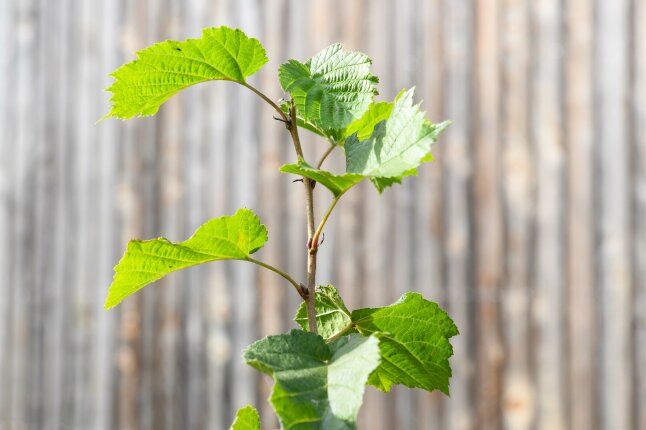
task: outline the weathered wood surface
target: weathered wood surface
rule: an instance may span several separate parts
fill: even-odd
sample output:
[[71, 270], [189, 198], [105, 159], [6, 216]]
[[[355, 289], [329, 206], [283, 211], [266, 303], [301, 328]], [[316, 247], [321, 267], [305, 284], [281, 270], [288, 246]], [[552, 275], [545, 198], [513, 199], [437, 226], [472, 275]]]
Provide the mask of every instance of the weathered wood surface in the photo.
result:
[[[320, 256], [319, 281], [337, 284], [351, 307], [386, 305], [411, 288], [444, 305], [457, 321], [462, 335], [454, 340], [452, 398], [396, 388], [389, 396], [368, 388], [359, 423], [365, 429], [513, 429], [634, 430], [646, 428], [646, 51], [646, 1], [530, 0], [315, 0], [217, 0], [79, 1], [0, 0], [0, 41], [5, 53], [0, 61], [0, 429], [226, 429], [236, 409], [249, 402], [260, 408], [267, 429], [278, 425], [267, 402], [271, 382], [240, 362], [240, 349], [257, 337], [288, 330], [298, 299], [277, 275], [236, 262], [215, 264], [172, 275], [108, 313], [101, 308], [114, 266], [129, 238], [163, 236], [180, 241], [208, 218], [233, 212], [240, 205], [256, 210], [271, 232], [262, 258], [303, 278], [305, 234], [302, 188], [277, 169], [293, 157], [285, 129], [271, 118], [273, 112], [246, 90], [224, 82], [198, 86], [170, 100], [155, 118], [94, 123], [107, 109], [108, 74], [140, 48], [160, 39], [195, 37], [204, 25], [238, 26], [264, 43], [271, 61], [253, 81], [274, 100], [282, 97], [274, 71], [287, 58], [305, 58], [335, 40], [372, 55], [383, 101], [413, 84], [431, 120], [453, 119], [453, 125], [436, 147], [436, 161], [381, 197], [366, 183], [347, 195], [329, 224]], [[326, 147], [304, 133], [305, 152], [314, 155]], [[324, 190], [317, 190], [319, 216], [329, 200]], [[342, 169], [343, 159], [335, 153], [329, 165]]]

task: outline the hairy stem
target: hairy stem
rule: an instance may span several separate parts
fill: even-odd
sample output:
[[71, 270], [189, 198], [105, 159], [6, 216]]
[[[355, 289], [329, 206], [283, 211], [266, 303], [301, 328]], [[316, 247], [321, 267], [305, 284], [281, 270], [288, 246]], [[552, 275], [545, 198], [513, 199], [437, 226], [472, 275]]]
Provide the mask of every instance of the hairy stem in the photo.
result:
[[302, 297], [304, 292], [303, 292], [300, 285], [290, 276], [288, 274], [277, 268], [261, 261], [249, 257], [245, 260], [270, 270], [276, 273], [281, 276], [294, 286], [297, 291]]

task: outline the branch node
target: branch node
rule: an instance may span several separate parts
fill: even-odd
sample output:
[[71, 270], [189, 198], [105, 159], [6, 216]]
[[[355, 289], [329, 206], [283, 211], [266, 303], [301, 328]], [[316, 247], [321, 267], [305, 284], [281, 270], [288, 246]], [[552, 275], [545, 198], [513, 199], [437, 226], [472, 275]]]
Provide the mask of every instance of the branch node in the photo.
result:
[[299, 283], [299, 291], [298, 291], [300, 295], [303, 300], [307, 300], [309, 293], [308, 289], [301, 283], [300, 285]]

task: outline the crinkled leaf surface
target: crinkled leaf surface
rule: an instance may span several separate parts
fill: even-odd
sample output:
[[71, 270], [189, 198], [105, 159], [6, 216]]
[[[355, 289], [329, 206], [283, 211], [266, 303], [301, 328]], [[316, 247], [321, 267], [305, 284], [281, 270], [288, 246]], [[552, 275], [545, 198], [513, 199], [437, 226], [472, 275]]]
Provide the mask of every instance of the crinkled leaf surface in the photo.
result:
[[[380, 366], [370, 376], [369, 383], [384, 391], [388, 391], [393, 384], [402, 384], [412, 388], [420, 388], [430, 391], [438, 389], [448, 394], [448, 382], [451, 372], [448, 360], [452, 353], [452, 348], [448, 339], [458, 334], [458, 330], [446, 312], [435, 303], [425, 300], [419, 293], [407, 293], [401, 297], [399, 301], [387, 307], [359, 309], [351, 312], [348, 320], [348, 311], [337, 291], [333, 286], [319, 287], [316, 297], [317, 326], [322, 336], [327, 339], [347, 328], [351, 323], [353, 328], [347, 332], [357, 331], [364, 335], [374, 335], [379, 337], [382, 360]], [[305, 306], [301, 305], [295, 317], [296, 322], [302, 327], [307, 328], [307, 315]]]
[[419, 293], [405, 293], [396, 304], [381, 308], [369, 308], [352, 311], [352, 319], [357, 330], [364, 335], [377, 334], [380, 340], [382, 362], [377, 370], [370, 375], [369, 383], [384, 391], [389, 391], [392, 384], [401, 384], [411, 388], [420, 388], [430, 391], [438, 389], [448, 395], [449, 392], [448, 384], [451, 374], [451, 370], [448, 359], [454, 353], [448, 338], [458, 334], [457, 328], [446, 312], [435, 303], [425, 300]]
[[126, 252], [116, 267], [114, 278], [104, 307], [110, 308], [115, 306], [128, 296], [171, 272], [195, 265], [218, 260], [245, 259], [262, 247], [267, 240], [267, 230], [260, 222], [257, 216], [249, 209], [240, 209], [233, 215], [212, 219], [200, 227], [188, 240], [178, 243], [173, 243], [164, 238], [149, 240], [133, 240], [129, 242]]
[[381, 104], [373, 108], [356, 123], [349, 126], [349, 130], [356, 131], [345, 140], [346, 168], [347, 173], [361, 174], [370, 177], [379, 191], [392, 184], [400, 182], [403, 177], [416, 173], [416, 168], [422, 163], [431, 159], [430, 152], [431, 146], [439, 134], [449, 123], [432, 124], [424, 116], [417, 105], [413, 105], [414, 89], [400, 92], [393, 104], [389, 114], [387, 104]]
[[137, 59], [120, 67], [110, 75], [117, 80], [106, 90], [112, 93], [112, 109], [105, 117], [115, 116], [126, 120], [136, 116], [150, 116], [157, 112], [161, 104], [179, 91], [195, 84], [211, 80], [227, 80], [245, 84], [245, 79], [255, 73], [268, 61], [263, 47], [257, 39], [248, 37], [241, 30], [223, 27], [203, 29], [201, 39], [189, 39], [182, 41], [168, 40], [151, 46], [137, 52]]
[[281, 172], [292, 173], [312, 179], [320, 183], [331, 191], [334, 196], [338, 197], [346, 192], [346, 191], [359, 182], [364, 179], [364, 175], [350, 174], [345, 174], [337, 175], [327, 171], [314, 168], [300, 159], [298, 163], [283, 165], [280, 169]]
[[357, 414], [362, 402], [365, 385], [369, 375], [379, 365], [379, 340], [373, 336], [366, 337], [356, 334], [344, 337], [327, 345], [319, 335], [299, 330], [293, 330], [289, 333], [265, 338], [254, 343], [245, 350], [244, 358], [247, 363], [262, 372], [272, 376], [275, 382], [270, 399], [284, 429], [309, 430], [336, 430], [355, 429]]
[[378, 79], [370, 73], [371, 59], [362, 53], [344, 51], [342, 44], [334, 44], [326, 48], [304, 63], [292, 59], [279, 67], [279, 80], [284, 91], [290, 94], [295, 103], [299, 119], [309, 126], [310, 131], [317, 131], [335, 141], [340, 140], [343, 136], [345, 126], [363, 115], [373, 100]]
[[230, 429], [233, 430], [261, 430], [260, 422], [260, 418], [258, 413], [256, 409], [251, 406], [245, 406], [237, 411], [236, 417]]
[[[351, 322], [351, 313], [346, 307], [336, 288], [330, 285], [318, 286], [315, 298], [315, 305], [317, 316], [317, 324], [318, 332], [325, 340], [347, 327]], [[294, 319], [304, 330], [308, 329], [307, 309], [303, 302], [298, 310]]]

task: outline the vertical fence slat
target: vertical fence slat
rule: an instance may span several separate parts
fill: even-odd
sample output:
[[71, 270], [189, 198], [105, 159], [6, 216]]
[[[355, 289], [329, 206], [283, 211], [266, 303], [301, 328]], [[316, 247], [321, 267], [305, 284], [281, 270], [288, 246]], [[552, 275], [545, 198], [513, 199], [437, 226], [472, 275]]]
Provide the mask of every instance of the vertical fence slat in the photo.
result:
[[[10, 285], [21, 286], [13, 289], [11, 308], [11, 351], [10, 372], [12, 379], [8, 387], [10, 407], [9, 422], [25, 424], [32, 420], [30, 407], [31, 403], [27, 397], [34, 380], [27, 372], [33, 362], [26, 358], [31, 356], [30, 344], [37, 333], [31, 330], [30, 315], [31, 296], [36, 293], [35, 276], [36, 272], [33, 259], [35, 251], [35, 236], [32, 229], [35, 224], [35, 211], [34, 198], [36, 189], [37, 162], [41, 151], [38, 139], [43, 127], [42, 108], [38, 109], [36, 102], [36, 91], [39, 80], [38, 74], [39, 56], [38, 21], [35, 15], [38, 6], [35, 2], [26, 1], [15, 5], [14, 18], [19, 26], [16, 37], [15, 90], [15, 107], [16, 111], [14, 144], [15, 150], [13, 165], [15, 219], [13, 245], [16, 249], [13, 259], [14, 264], [11, 275]], [[37, 112], [38, 118], [32, 115]]]
[[[0, 283], [0, 351], [5, 351], [0, 357], [0, 386], [5, 387], [0, 393], [0, 426], [8, 426], [10, 399], [9, 394], [11, 390], [9, 367], [9, 356], [11, 352], [10, 339], [10, 324], [11, 280], [10, 276], [11, 264], [12, 226], [13, 222], [11, 200], [12, 164], [13, 154], [11, 142], [13, 129], [11, 119], [13, 115], [13, 111], [11, 103], [7, 97], [0, 97], [0, 239]], [[13, 77], [13, 64], [11, 60], [15, 52], [13, 19], [13, 4], [4, 0], [0, 5], [0, 43], [7, 48], [8, 55], [3, 56], [0, 60], [0, 93], [8, 95]]]
[[634, 135], [634, 152], [636, 164], [634, 180], [634, 201], [633, 224], [634, 228], [633, 261], [635, 272], [634, 284], [635, 288], [635, 299], [633, 303], [633, 312], [635, 324], [635, 330], [632, 342], [634, 349], [633, 370], [638, 373], [634, 376], [637, 383], [634, 391], [632, 404], [635, 411], [634, 429], [646, 428], [646, 409], [643, 405], [643, 399], [646, 399], [646, 370], [642, 364], [646, 362], [646, 263], [646, 207], [646, 34], [646, 28], [643, 24], [646, 20], [646, 0], [637, 0], [633, 19], [634, 37], [634, 62], [635, 90], [632, 96]]
[[[442, 260], [443, 223], [442, 196], [442, 163], [446, 149], [446, 140], [442, 136], [432, 149], [436, 161], [419, 169], [419, 177], [414, 180], [417, 184], [414, 197], [416, 202], [414, 206], [416, 239], [414, 243], [414, 290], [420, 292], [429, 300], [437, 302], [442, 306], [446, 306], [446, 291], [444, 283]], [[417, 87], [417, 97], [424, 101], [423, 108], [432, 122], [439, 122], [445, 119], [442, 50], [442, 0], [421, 0], [416, 3], [418, 49], [413, 64], [415, 69], [414, 82]], [[446, 400], [440, 392], [427, 393], [422, 392], [418, 394], [417, 427], [430, 430], [438, 430], [443, 428], [443, 404]]]
[[530, 102], [529, 97], [529, 57], [530, 41], [529, 0], [506, 0], [504, 4], [503, 33], [504, 46], [503, 81], [504, 87], [502, 128], [503, 134], [503, 185], [504, 214], [506, 223], [505, 290], [502, 306], [502, 319], [506, 322], [504, 330], [506, 364], [503, 374], [503, 424], [505, 428], [524, 430], [531, 429], [535, 414], [535, 392], [531, 378], [530, 348], [531, 340], [528, 315], [531, 292], [529, 285], [529, 266], [531, 258], [530, 246], [532, 242], [534, 167], [532, 161], [528, 127]]
[[[104, 245], [98, 247], [97, 258], [98, 269], [97, 280], [102, 289], [94, 285], [93, 293], [98, 289], [104, 294], [112, 276], [112, 268], [120, 252], [121, 242], [116, 206], [116, 193], [118, 177], [117, 161], [120, 149], [117, 124], [105, 122], [100, 128], [96, 128], [98, 167], [99, 183], [97, 193], [97, 241]], [[115, 342], [116, 311], [106, 312], [103, 308], [102, 294], [98, 300], [95, 296], [91, 310], [97, 317], [97, 322], [91, 358], [93, 362], [92, 373], [95, 377], [96, 387], [95, 413], [92, 427], [98, 430], [108, 430], [116, 425], [116, 405], [114, 393], [116, 386], [117, 372], [115, 360], [117, 346]], [[117, 2], [107, 2], [102, 5], [100, 13], [102, 17], [97, 43], [100, 54], [99, 68], [102, 70], [99, 79], [101, 88], [106, 88], [110, 79], [105, 75], [104, 70], [113, 70], [118, 66], [117, 27], [119, 6]], [[105, 95], [95, 102], [104, 110]]]
[[473, 349], [471, 298], [473, 293], [472, 282], [472, 257], [470, 244], [471, 236], [470, 214], [472, 209], [468, 188], [472, 171], [471, 152], [471, 88], [470, 84], [473, 61], [473, 2], [468, 0], [450, 0], [444, 3], [445, 57], [446, 115], [455, 125], [448, 130], [445, 137], [446, 149], [444, 156], [446, 178], [444, 191], [445, 229], [444, 255], [446, 267], [446, 285], [449, 301], [448, 310], [456, 323], [461, 328], [461, 334], [452, 341], [455, 355], [451, 359], [453, 374], [451, 382], [451, 399], [447, 404], [447, 427], [460, 430], [472, 429], [476, 426], [473, 397], [475, 365], [472, 354]]
[[477, 87], [476, 98], [476, 127], [474, 133], [475, 157], [475, 169], [474, 188], [476, 220], [476, 282], [477, 318], [475, 328], [477, 365], [476, 370], [476, 396], [478, 429], [497, 429], [501, 427], [500, 417], [501, 375], [503, 354], [500, 333], [499, 301], [503, 272], [503, 230], [499, 183], [500, 162], [499, 115], [500, 108], [499, 43], [499, 0], [479, 1], [476, 8], [476, 74], [474, 81]]
[[532, 113], [531, 132], [534, 155], [536, 159], [537, 185], [536, 212], [537, 217], [535, 274], [532, 285], [535, 289], [533, 308], [533, 318], [536, 325], [536, 353], [538, 406], [539, 410], [537, 425], [539, 429], [554, 430], [565, 428], [565, 395], [562, 385], [565, 375], [563, 340], [564, 325], [564, 277], [565, 267], [563, 263], [564, 228], [563, 223], [564, 155], [561, 131], [561, 69], [561, 25], [560, 4], [558, 0], [547, 0], [534, 4], [533, 15], [536, 31], [536, 47], [534, 53], [532, 93], [535, 108]]
[[596, 429], [598, 422], [595, 416], [595, 329], [595, 287], [593, 254], [594, 244], [594, 209], [592, 182], [593, 154], [593, 110], [592, 77], [593, 41], [592, 37], [593, 13], [593, 3], [583, 0], [570, 1], [566, 11], [567, 45], [565, 81], [565, 134], [568, 162], [568, 217], [567, 221], [568, 237], [567, 261], [568, 269], [568, 336], [569, 353], [567, 370], [569, 383], [567, 406], [570, 413], [569, 428], [576, 430]]
[[599, 202], [598, 247], [597, 260], [601, 306], [600, 356], [601, 362], [600, 396], [602, 407], [602, 429], [631, 428], [631, 361], [630, 348], [631, 322], [630, 318], [631, 280], [630, 256], [629, 252], [630, 222], [628, 193], [629, 177], [629, 154], [627, 105], [628, 59], [628, 23], [629, 1], [618, 0], [611, 2], [597, 1], [597, 49], [595, 60], [597, 98], [596, 136], [600, 143], [597, 155]]

